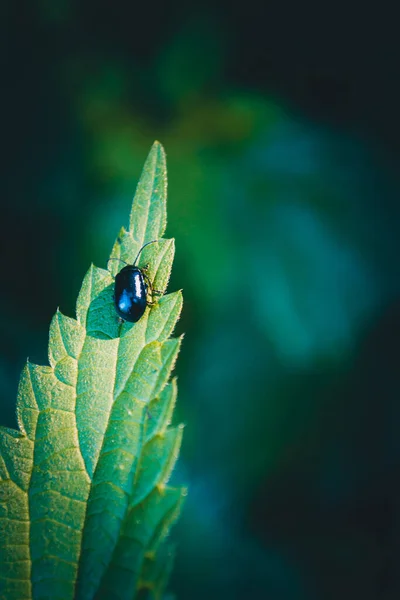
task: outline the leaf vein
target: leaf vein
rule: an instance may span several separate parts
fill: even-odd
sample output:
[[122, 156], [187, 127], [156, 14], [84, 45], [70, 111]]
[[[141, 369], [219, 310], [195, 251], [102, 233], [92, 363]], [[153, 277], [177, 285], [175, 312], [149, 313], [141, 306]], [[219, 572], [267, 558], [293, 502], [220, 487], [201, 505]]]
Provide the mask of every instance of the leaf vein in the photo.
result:
[[68, 529], [74, 531], [78, 533], [82, 533], [80, 527], [76, 528], [71, 525], [62, 522], [54, 518], [45, 516], [38, 519], [34, 519], [33, 518], [32, 523], [38, 524], [36, 523], [52, 523], [58, 526], [59, 527]]

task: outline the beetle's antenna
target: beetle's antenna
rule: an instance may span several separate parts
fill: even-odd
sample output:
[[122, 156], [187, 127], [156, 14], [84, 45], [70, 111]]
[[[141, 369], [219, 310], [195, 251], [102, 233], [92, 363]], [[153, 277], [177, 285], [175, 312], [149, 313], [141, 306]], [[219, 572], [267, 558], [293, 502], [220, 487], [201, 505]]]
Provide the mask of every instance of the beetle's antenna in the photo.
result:
[[137, 261], [139, 257], [139, 256], [144, 248], [150, 244], [158, 242], [160, 240], [155, 240], [148, 242], [141, 247], [139, 251], [133, 264], [133, 266], [135, 266]]
[[109, 270], [108, 267], [108, 263], [113, 260], [117, 260], [124, 263], [126, 265], [128, 265], [128, 263], [127, 263], [123, 260], [119, 258], [109, 258], [107, 262], [107, 270]]

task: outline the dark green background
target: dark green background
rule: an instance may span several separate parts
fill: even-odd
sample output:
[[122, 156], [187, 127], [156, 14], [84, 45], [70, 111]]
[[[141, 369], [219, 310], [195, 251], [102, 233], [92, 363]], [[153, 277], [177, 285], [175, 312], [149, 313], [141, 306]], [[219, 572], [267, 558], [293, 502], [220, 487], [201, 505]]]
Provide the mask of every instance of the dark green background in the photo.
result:
[[400, 532], [398, 347], [400, 334], [398, 199], [399, 109], [398, 63], [399, 47], [395, 9], [384, 3], [370, 9], [340, 0], [333, 6], [296, 2], [231, 4], [227, 2], [151, 3], [53, 0], [3, 2], [0, 7], [2, 152], [0, 243], [2, 264], [0, 308], [1, 345], [1, 423], [13, 426], [17, 380], [25, 359], [45, 364], [49, 321], [58, 306], [71, 316], [81, 281], [91, 261], [103, 267], [117, 231], [127, 222], [131, 199], [145, 158], [154, 138], [166, 147], [169, 173], [169, 223], [166, 235], [176, 237], [177, 255], [170, 290], [184, 288], [185, 307], [177, 332], [187, 332], [177, 368], [180, 392], [176, 418], [186, 424], [182, 457], [174, 477], [191, 488], [185, 511], [171, 538], [177, 543], [177, 559], [171, 587], [180, 599], [391, 600], [400, 595]]

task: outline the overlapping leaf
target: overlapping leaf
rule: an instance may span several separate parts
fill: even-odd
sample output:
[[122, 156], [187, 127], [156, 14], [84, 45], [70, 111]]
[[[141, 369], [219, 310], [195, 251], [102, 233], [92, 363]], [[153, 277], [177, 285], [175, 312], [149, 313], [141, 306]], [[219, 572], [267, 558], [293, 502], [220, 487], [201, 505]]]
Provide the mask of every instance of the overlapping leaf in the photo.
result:
[[[176, 397], [176, 381], [168, 382], [180, 347], [180, 339], [169, 338], [181, 311], [182, 301], [181, 292], [165, 295], [134, 324], [118, 323], [113, 304], [113, 277], [109, 271], [92, 266], [85, 277], [78, 299], [76, 321], [57, 312], [50, 325], [49, 366], [26, 365], [21, 376], [17, 402], [19, 431], [0, 428], [0, 600], [46, 599], [58, 600], [102, 598], [133, 600], [141, 589], [148, 589], [155, 600], [162, 597], [171, 565], [172, 551], [161, 544], [178, 514], [185, 491], [166, 485], [179, 452], [183, 428], [169, 428]], [[160, 240], [143, 251], [140, 261], [147, 264], [155, 289], [166, 290], [174, 254], [174, 240], [161, 239], [166, 225], [166, 174], [165, 153], [156, 141], [145, 164], [132, 207], [129, 232], [122, 228], [110, 256], [132, 263], [140, 247], [149, 240]], [[112, 260], [109, 270], [115, 275], [122, 264]]]

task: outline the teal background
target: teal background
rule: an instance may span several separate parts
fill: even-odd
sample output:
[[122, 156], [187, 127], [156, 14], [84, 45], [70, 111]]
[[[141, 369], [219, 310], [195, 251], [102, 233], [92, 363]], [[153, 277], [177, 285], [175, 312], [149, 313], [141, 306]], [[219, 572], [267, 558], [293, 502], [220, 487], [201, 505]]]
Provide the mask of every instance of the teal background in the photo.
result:
[[176, 332], [186, 334], [177, 368], [179, 395], [176, 420], [186, 423], [183, 449], [174, 480], [187, 483], [190, 491], [182, 518], [171, 534], [178, 551], [171, 587], [179, 599], [354, 600], [392, 600], [400, 594], [399, 462], [398, 343], [400, 330], [398, 201], [399, 91], [396, 81], [398, 46], [395, 16], [388, 7], [360, 14], [356, 4], [336, 3], [333, 15], [309, 2], [237, 6], [222, 2], [135, 5], [128, 2], [37, 0], [27, 3], [3, 2], [0, 23], [3, 67], [1, 100], [2, 132], [0, 248], [2, 260], [0, 308], [1, 351], [0, 370], [1, 423], [15, 427], [14, 409], [19, 373], [26, 359], [45, 364], [49, 322], [57, 307], [71, 316], [82, 279], [91, 262], [104, 267], [118, 228], [127, 223], [131, 201], [144, 160], [155, 138], [166, 147], [169, 173], [168, 236], [176, 237], [177, 255], [169, 290], [184, 288], [185, 307]]

